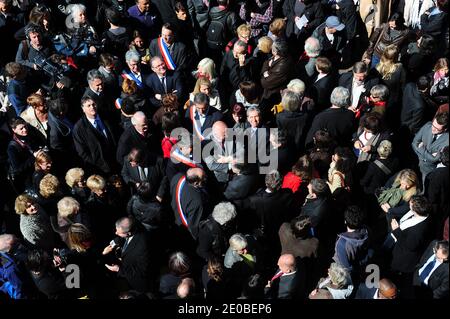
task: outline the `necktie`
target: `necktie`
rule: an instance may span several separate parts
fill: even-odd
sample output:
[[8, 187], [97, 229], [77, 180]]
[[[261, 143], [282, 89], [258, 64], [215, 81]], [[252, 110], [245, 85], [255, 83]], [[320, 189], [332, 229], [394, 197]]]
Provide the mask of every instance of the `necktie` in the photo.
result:
[[129, 244], [130, 238], [126, 238], [126, 240], [122, 248], [122, 254], [124, 253], [127, 248], [127, 247]]
[[275, 281], [277, 279], [283, 275], [284, 274], [281, 270], [279, 271], [272, 277], [271, 282]]
[[99, 118], [96, 118], [94, 122], [95, 127], [100, 133], [106, 137], [107, 137], [105, 128], [102, 122]]
[[432, 143], [434, 143], [435, 142], [437, 138], [437, 134], [433, 134]]
[[436, 263], [436, 258], [433, 258], [423, 270], [421, 274], [419, 275], [421, 282], [423, 282], [424, 283], [426, 278], [429, 276]]
[[167, 93], [167, 89], [165, 81], [165, 77], [162, 77], [161, 80], [161, 84], [163, 88], [165, 93]]

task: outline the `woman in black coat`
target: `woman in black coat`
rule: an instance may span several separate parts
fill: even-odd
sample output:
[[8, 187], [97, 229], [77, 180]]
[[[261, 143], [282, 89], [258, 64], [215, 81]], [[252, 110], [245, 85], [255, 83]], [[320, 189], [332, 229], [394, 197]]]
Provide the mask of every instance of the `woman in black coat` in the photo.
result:
[[21, 193], [25, 188], [25, 186], [30, 184], [30, 178], [34, 169], [35, 156], [45, 143], [41, 140], [40, 140], [34, 128], [29, 125], [21, 118], [15, 118], [9, 123], [13, 133], [12, 140], [9, 142], [7, 150], [9, 165], [9, 177], [17, 193]]

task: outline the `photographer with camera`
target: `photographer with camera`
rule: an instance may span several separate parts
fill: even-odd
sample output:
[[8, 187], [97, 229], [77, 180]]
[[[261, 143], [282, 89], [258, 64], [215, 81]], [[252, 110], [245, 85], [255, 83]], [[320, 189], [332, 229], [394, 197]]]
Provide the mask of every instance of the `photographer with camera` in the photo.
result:
[[19, 45], [17, 52], [15, 61], [31, 69], [36, 71], [40, 69], [39, 61], [47, 59], [54, 51], [51, 45], [48, 41], [45, 41], [42, 35], [42, 31], [39, 26], [33, 25], [28, 25], [25, 29], [25, 33], [26, 39], [22, 41]]

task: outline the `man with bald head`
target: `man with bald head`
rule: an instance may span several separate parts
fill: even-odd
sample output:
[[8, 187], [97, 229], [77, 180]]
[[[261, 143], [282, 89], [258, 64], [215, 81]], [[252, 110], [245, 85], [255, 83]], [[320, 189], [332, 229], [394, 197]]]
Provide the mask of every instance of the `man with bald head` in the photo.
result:
[[274, 275], [268, 282], [265, 288], [265, 293], [266, 297], [273, 299], [293, 299], [297, 297], [299, 289], [300, 281], [299, 273], [297, 271], [297, 265], [295, 257], [291, 254], [284, 254], [279, 257], [277, 265], [278, 265], [278, 271]]
[[175, 224], [180, 227], [178, 234], [180, 239], [179, 243], [187, 245], [194, 245], [195, 250], [195, 240], [197, 240], [200, 221], [204, 220], [211, 212], [209, 196], [204, 187], [206, 182], [206, 174], [204, 170], [200, 168], [189, 168], [185, 174], [176, 174], [172, 179], [171, 184], [172, 206], [175, 216]]
[[229, 181], [230, 173], [232, 163], [237, 161], [235, 150], [238, 147], [234, 147], [233, 139], [228, 137], [227, 133], [228, 129], [227, 125], [223, 121], [218, 121], [213, 124], [211, 137], [210, 141], [206, 142], [204, 148], [203, 147], [204, 160], [209, 170], [213, 172], [218, 182], [223, 186]]
[[372, 288], [367, 287], [366, 283], [362, 282], [358, 288], [355, 299], [397, 299], [397, 288], [395, 284], [390, 280], [385, 278], [380, 280], [379, 284], [379, 288], [375, 287], [370, 287]]
[[122, 166], [125, 158], [133, 148], [141, 150], [143, 157], [145, 161], [149, 160], [153, 157], [156, 157], [159, 151], [159, 143], [155, 139], [152, 133], [154, 130], [153, 125], [148, 120], [146, 115], [143, 112], [139, 111], [132, 116], [131, 121], [132, 125], [123, 132], [119, 140], [116, 155], [117, 162]]

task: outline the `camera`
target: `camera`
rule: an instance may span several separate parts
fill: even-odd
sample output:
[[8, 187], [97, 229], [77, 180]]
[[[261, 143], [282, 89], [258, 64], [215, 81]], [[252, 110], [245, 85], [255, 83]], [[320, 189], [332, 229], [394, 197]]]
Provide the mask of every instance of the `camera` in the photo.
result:
[[39, 56], [34, 59], [34, 63], [36, 64], [38, 68], [51, 77], [54, 77], [57, 82], [62, 80], [64, 73], [68, 71], [69, 70], [69, 66], [64, 64], [57, 64], [53, 62], [48, 58], [42, 57], [43, 56]]

